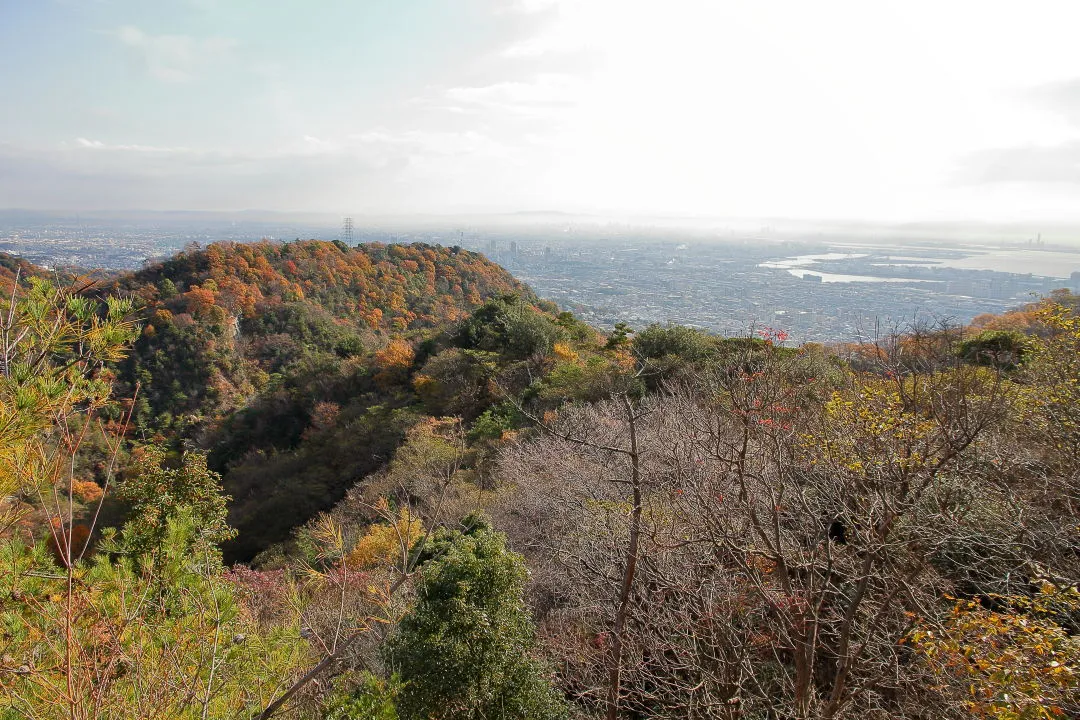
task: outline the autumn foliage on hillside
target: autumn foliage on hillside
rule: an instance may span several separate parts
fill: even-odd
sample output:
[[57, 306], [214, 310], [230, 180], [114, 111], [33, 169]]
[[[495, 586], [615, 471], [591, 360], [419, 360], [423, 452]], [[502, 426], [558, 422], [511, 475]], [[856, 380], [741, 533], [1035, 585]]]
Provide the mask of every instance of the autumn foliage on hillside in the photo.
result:
[[410, 373], [417, 344], [440, 328], [462, 321], [489, 298], [511, 294], [536, 303], [533, 293], [483, 256], [453, 246], [363, 244], [351, 248], [342, 243], [310, 240], [297, 242], [215, 243], [204, 248], [194, 247], [106, 285], [98, 292], [132, 297], [146, 322], [131, 354], [117, 367], [119, 393], [136, 398], [132, 418], [134, 432], [174, 443], [184, 438], [210, 450], [210, 467], [224, 475], [225, 489], [236, 497], [230, 520], [242, 529], [233, 551], [243, 558], [286, 536], [290, 529], [336, 501], [356, 478], [376, 470], [400, 440], [411, 421], [407, 408], [411, 401]]
[[140, 427], [182, 428], [241, 404], [265, 387], [270, 374], [282, 372], [291, 364], [324, 352], [350, 357], [378, 347], [389, 334], [413, 332], [463, 318], [489, 296], [529, 292], [501, 268], [477, 254], [460, 249], [421, 244], [401, 245], [366, 244], [351, 248], [340, 242], [311, 241], [296, 242], [216, 243], [203, 248], [192, 247], [170, 259], [119, 279], [105, 291], [134, 296], [141, 305], [146, 318], [144, 333], [121, 377], [132, 390], [137, 382], [147, 389], [134, 418]]
[[46, 274], [42, 269], [18, 257], [5, 253], [0, 253], [0, 290], [9, 296], [16, 277], [23, 278], [34, 276], [42, 277]]
[[405, 330], [459, 319], [489, 295], [523, 290], [507, 273], [478, 254], [456, 248], [420, 244], [402, 245], [364, 244], [351, 248], [338, 242], [310, 241], [287, 243], [265, 241], [251, 244], [215, 243], [202, 249], [190, 248], [165, 262], [143, 270], [119, 286], [132, 290], [149, 305], [162, 306], [175, 315], [187, 313], [194, 318], [206, 319], [221, 314], [245, 320], [277, 304], [307, 300], [351, 323], [362, 322], [372, 329]]

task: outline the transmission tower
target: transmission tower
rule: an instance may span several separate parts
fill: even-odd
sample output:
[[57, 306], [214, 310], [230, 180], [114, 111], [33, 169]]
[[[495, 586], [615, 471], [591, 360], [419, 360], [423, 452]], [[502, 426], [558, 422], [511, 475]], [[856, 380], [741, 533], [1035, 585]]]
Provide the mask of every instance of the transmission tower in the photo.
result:
[[346, 244], [351, 245], [353, 240], [353, 235], [354, 225], [352, 217], [345, 217], [343, 222], [342, 239]]

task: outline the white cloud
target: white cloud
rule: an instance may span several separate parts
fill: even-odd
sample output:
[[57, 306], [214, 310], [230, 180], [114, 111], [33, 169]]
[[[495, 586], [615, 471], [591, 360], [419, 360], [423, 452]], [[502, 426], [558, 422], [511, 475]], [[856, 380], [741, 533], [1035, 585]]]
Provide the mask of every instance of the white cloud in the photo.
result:
[[496, 6], [499, 10], [530, 14], [539, 13], [559, 6], [565, 0], [503, 0]]
[[596, 30], [617, 22], [620, 16], [618, 7], [608, 7], [598, 2], [577, 2], [562, 0], [547, 0], [532, 3], [530, 8], [522, 11], [530, 13], [544, 12], [534, 31], [525, 38], [516, 40], [504, 48], [501, 55], [506, 58], [535, 58], [547, 55], [578, 52], [590, 48], [595, 44], [603, 45], [604, 34], [597, 34]]
[[1080, 73], [1079, 76], [1038, 86], [1029, 91], [1025, 99], [1031, 99], [1067, 120], [1071, 125], [1080, 126]]
[[[478, 180], [503, 189], [502, 198], [482, 207], [499, 210], [513, 209], [528, 201], [515, 182], [529, 176], [531, 165], [518, 149], [477, 131], [402, 130], [380, 127], [343, 136], [305, 134], [273, 152], [255, 153], [107, 142], [96, 138], [79, 137], [45, 151], [32, 151], [0, 143], [0, 164], [10, 171], [0, 175], [0, 194], [15, 207], [51, 207], [59, 195], [68, 198], [65, 204], [74, 209], [106, 209], [120, 207], [153, 209], [186, 208], [222, 209], [271, 208], [336, 212], [346, 207], [356, 212], [423, 212], [450, 211], [467, 205], [476, 206]], [[505, 197], [517, 198], [514, 204], [505, 205]]]
[[152, 35], [135, 26], [125, 25], [115, 30], [115, 35], [121, 43], [139, 54], [148, 73], [153, 77], [166, 83], [185, 83], [193, 81], [198, 73], [212, 64], [225, 58], [238, 43], [233, 39], [220, 37], [195, 38], [191, 36], [170, 34]]
[[137, 144], [107, 144], [99, 140], [92, 140], [81, 137], [75, 138], [75, 147], [84, 149], [147, 153], [189, 153], [193, 152], [191, 149], [183, 147], [168, 147], [152, 146]]
[[383, 128], [352, 135], [349, 139], [359, 143], [359, 147], [384, 146], [404, 148], [419, 152], [443, 155], [483, 154], [505, 156], [509, 150], [506, 146], [483, 134], [474, 131], [450, 132], [412, 130], [395, 132]]
[[305, 144], [306, 148], [312, 152], [335, 152], [340, 149], [339, 145], [335, 142], [310, 135], [304, 135], [302, 139]]
[[550, 115], [555, 112], [572, 108], [580, 102], [587, 91], [587, 84], [582, 78], [564, 74], [543, 73], [530, 80], [506, 81], [475, 87], [451, 87], [444, 92], [445, 98], [460, 105], [472, 105], [524, 115]]
[[1008, 183], [1057, 184], [1080, 185], [1080, 141], [1049, 146], [1025, 146], [981, 151], [972, 155], [965, 164], [958, 179], [973, 184]]

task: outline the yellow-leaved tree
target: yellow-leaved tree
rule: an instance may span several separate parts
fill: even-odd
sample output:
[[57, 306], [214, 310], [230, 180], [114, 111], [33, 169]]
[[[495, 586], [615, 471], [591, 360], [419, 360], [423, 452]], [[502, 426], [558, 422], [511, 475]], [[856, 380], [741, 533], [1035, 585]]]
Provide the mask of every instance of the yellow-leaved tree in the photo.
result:
[[[262, 632], [247, 614], [224, 570], [215, 542], [228, 534], [218, 477], [195, 455], [172, 462], [161, 451], [135, 452], [139, 472], [126, 472], [122, 487], [132, 507], [125, 527], [100, 531], [96, 526], [102, 501], [116, 483], [120, 459], [125, 456], [127, 413], [112, 397], [110, 364], [121, 359], [139, 332], [132, 301], [119, 298], [93, 299], [90, 283], [78, 281], [62, 286], [36, 277], [23, 284], [18, 278], [0, 307], [0, 514], [0, 595], [6, 599], [0, 609], [0, 718], [116, 718], [224, 718], [261, 708], [306, 660], [305, 645], [288, 625]], [[105, 452], [95, 477], [87, 477], [84, 462], [88, 452]]]

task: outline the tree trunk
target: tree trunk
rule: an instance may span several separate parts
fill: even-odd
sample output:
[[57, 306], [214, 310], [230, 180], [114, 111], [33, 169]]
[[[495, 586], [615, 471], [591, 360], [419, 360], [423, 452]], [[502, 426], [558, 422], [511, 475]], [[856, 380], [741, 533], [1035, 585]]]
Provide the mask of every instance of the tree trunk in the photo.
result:
[[624, 569], [614, 621], [612, 649], [609, 658], [606, 720], [617, 720], [619, 706], [625, 630], [629, 604], [637, 565], [640, 539], [642, 506], [641, 476], [636, 423], [637, 417], [634, 413], [634, 408], [628, 397], [624, 395], [622, 399], [628, 423], [630, 439], [630, 451], [628, 455], [631, 465], [632, 510], [630, 515], [629, 538]]

